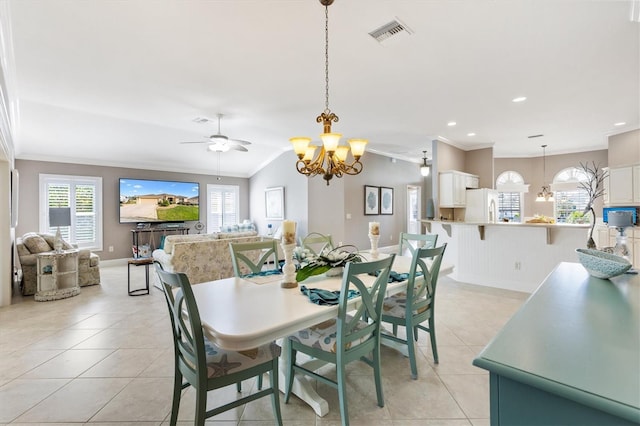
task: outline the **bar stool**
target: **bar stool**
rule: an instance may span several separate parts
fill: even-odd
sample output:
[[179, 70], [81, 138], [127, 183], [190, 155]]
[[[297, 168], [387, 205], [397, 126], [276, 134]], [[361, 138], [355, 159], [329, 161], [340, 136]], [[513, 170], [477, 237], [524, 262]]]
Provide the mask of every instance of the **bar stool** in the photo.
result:
[[[150, 286], [149, 285], [149, 267], [153, 262], [153, 258], [134, 258], [128, 260], [128, 295], [131, 296], [148, 295]], [[145, 287], [143, 288], [131, 290], [130, 269], [131, 265], [138, 266], [145, 266]]]

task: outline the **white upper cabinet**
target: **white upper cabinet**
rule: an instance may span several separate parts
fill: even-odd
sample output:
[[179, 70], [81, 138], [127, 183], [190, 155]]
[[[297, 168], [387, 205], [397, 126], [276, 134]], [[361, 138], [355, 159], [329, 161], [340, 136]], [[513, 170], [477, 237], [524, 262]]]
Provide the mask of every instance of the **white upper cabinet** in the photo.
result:
[[448, 171], [439, 173], [439, 206], [449, 208], [454, 207], [466, 207], [466, 188], [478, 188], [479, 182], [479, 176], [473, 175], [457, 171]]
[[606, 185], [604, 190], [608, 190], [608, 196], [604, 201], [610, 205], [624, 205], [640, 203], [640, 196], [638, 196], [640, 175], [640, 166], [614, 167], [609, 168], [608, 188]]

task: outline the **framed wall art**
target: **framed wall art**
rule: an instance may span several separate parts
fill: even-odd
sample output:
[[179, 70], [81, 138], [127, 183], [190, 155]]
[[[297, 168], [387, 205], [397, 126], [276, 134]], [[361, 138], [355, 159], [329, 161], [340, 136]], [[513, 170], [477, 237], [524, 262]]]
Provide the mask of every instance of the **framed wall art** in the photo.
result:
[[380, 214], [385, 215], [393, 215], [393, 188], [385, 187], [380, 187], [380, 195], [379, 199], [380, 207]]
[[364, 215], [376, 215], [380, 214], [379, 191], [379, 187], [375, 186], [364, 185]]
[[265, 189], [265, 218], [275, 220], [284, 220], [284, 187], [273, 187]]

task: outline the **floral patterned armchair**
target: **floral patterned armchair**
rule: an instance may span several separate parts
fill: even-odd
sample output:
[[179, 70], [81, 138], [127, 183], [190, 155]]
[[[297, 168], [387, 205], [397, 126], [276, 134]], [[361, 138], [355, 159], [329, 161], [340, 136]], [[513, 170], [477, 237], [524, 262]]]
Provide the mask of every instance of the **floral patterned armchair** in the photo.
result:
[[[50, 234], [33, 233], [28, 233], [17, 239], [16, 247], [22, 270], [22, 277], [21, 289], [23, 295], [32, 295], [36, 292], [37, 286], [37, 253], [53, 251], [55, 236]], [[80, 286], [84, 286], [100, 284], [99, 256], [86, 249], [81, 249], [79, 252], [78, 281]], [[75, 247], [63, 240], [63, 249], [70, 249]]]

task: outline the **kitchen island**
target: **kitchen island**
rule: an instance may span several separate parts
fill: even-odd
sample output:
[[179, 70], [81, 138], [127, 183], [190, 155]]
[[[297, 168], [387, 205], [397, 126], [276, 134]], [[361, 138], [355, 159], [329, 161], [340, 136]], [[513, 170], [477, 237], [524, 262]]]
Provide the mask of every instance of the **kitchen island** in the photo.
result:
[[438, 233], [438, 244], [448, 243], [445, 259], [456, 267], [451, 277], [461, 282], [532, 293], [560, 261], [577, 262], [576, 248], [586, 248], [589, 225], [559, 224], [495, 223], [475, 223], [444, 221], [422, 220], [426, 233]]
[[490, 372], [490, 407], [491, 425], [631, 425], [640, 423], [640, 279], [638, 275], [625, 274], [608, 280], [592, 278], [579, 263], [560, 263], [538, 289], [472, 363]]

